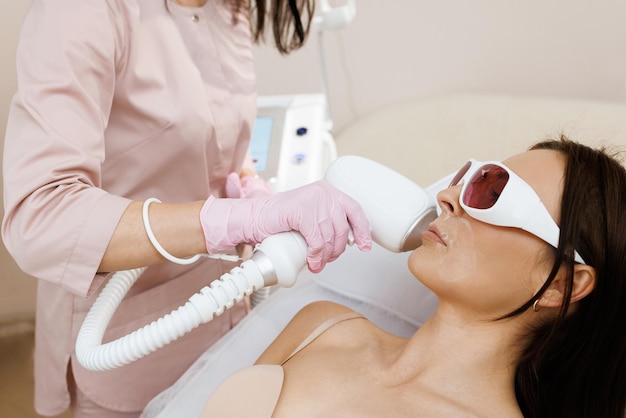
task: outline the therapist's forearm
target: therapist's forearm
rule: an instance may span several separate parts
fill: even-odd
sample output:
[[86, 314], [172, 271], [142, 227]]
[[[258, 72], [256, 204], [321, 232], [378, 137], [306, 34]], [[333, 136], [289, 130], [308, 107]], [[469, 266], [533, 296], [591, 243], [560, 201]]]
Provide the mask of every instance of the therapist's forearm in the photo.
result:
[[[152, 203], [149, 207], [149, 217], [152, 230], [159, 243], [171, 254], [177, 257], [184, 258], [206, 252], [205, 242], [199, 216], [204, 201], [185, 203]], [[152, 265], [164, 261], [163, 257], [158, 253], [150, 241], [144, 227], [142, 215], [143, 202], [134, 201], [128, 207], [120, 219], [99, 266], [99, 272], [110, 272]]]

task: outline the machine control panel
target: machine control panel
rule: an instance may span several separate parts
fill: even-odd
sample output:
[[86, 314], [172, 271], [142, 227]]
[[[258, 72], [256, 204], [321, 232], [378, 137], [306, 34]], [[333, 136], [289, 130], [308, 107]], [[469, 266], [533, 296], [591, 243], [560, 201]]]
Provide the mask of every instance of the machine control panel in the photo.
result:
[[333, 138], [327, 128], [324, 96], [313, 94], [311, 95], [279, 96], [260, 96], [257, 102], [258, 112], [250, 144], [250, 152], [258, 174], [268, 182], [274, 191], [288, 190], [323, 178], [326, 168], [330, 162], [336, 158], [336, 150]]

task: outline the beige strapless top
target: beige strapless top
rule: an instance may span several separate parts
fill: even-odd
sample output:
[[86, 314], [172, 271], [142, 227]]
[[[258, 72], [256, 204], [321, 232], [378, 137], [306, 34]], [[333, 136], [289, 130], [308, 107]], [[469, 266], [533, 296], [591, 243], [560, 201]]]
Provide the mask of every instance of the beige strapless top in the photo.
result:
[[360, 313], [350, 312], [327, 319], [321, 324], [279, 365], [255, 365], [239, 370], [231, 375], [221, 383], [210, 397], [199, 418], [210, 418], [214, 417], [225, 418], [271, 418], [281, 394], [284, 376], [283, 365], [290, 359], [323, 333], [338, 323], [355, 318], [364, 318]]

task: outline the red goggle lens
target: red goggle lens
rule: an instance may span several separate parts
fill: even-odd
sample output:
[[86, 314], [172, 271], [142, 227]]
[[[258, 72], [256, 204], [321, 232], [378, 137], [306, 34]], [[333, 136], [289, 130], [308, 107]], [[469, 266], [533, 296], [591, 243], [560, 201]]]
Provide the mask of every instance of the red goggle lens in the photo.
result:
[[[476, 171], [466, 183], [461, 199], [466, 206], [476, 209], [488, 209], [494, 206], [507, 183], [509, 179], [509, 174], [504, 168], [494, 164], [485, 164], [476, 170]], [[471, 162], [467, 162], [459, 171], [452, 180], [450, 187], [457, 185], [467, 173], [471, 166]]]

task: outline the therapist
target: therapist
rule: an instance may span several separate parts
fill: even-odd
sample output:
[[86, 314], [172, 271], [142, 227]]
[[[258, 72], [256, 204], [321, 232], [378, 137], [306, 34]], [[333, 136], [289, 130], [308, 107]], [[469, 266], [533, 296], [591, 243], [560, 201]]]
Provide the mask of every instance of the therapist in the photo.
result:
[[[304, 44], [314, 8], [310, 0], [276, 0], [269, 11], [265, 0], [255, 0], [251, 6], [240, 0], [106, 0], [100, 1], [34, 0], [24, 21], [17, 52], [18, 91], [13, 100], [9, 116], [4, 153], [5, 214], [1, 233], [7, 248], [24, 271], [39, 279], [35, 351], [35, 408], [40, 415], [59, 415], [71, 406], [75, 417], [136, 417], [154, 396], [174, 383], [203, 351], [231, 329], [246, 314], [243, 303], [162, 349], [127, 366], [102, 373], [85, 370], [77, 363], [73, 350], [79, 328], [97, 293], [111, 272], [144, 266], [151, 266], [134, 285], [113, 318], [103, 341], [114, 340], [177, 308], [202, 287], [236, 264], [209, 257], [188, 265], [165, 262], [164, 253], [183, 260], [198, 253], [232, 253], [239, 243], [258, 243], [269, 235], [293, 229], [301, 231], [309, 245], [307, 259], [310, 270], [317, 273], [344, 250], [351, 225], [357, 245], [365, 251], [372, 245], [367, 222], [358, 204], [323, 181], [288, 192], [271, 195], [268, 185], [253, 175], [247, 151], [256, 111], [252, 42], [263, 38], [264, 27], [271, 25], [278, 50], [284, 54]], [[143, 203], [151, 197], [160, 200], [149, 205]], [[151, 228], [154, 243], [147, 237]]]

